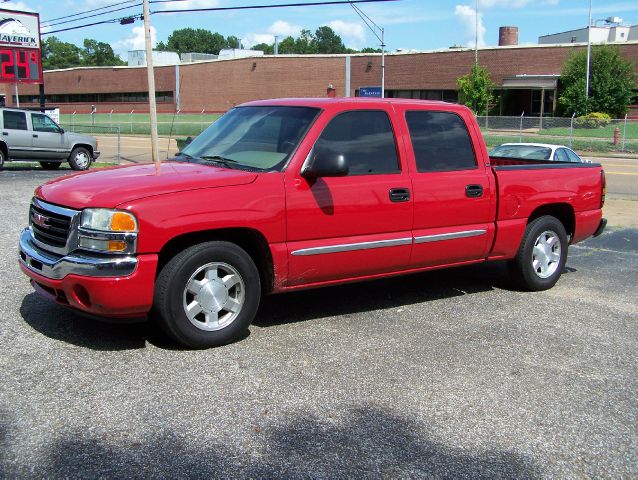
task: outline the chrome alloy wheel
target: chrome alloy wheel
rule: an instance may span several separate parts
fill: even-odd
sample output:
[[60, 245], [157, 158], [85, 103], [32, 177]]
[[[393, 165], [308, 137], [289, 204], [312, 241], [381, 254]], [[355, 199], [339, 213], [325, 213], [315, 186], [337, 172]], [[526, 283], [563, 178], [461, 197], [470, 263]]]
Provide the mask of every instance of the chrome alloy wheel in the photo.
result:
[[559, 265], [561, 257], [561, 246], [559, 237], [554, 231], [544, 231], [536, 240], [533, 248], [532, 259], [533, 269], [537, 276], [544, 279], [553, 275], [556, 271]]
[[86, 169], [90, 163], [91, 159], [89, 155], [86, 151], [82, 150], [80, 150], [75, 154], [74, 159], [74, 160], [76, 164], [79, 169]]
[[185, 314], [192, 324], [201, 330], [210, 331], [220, 330], [230, 325], [238, 316], [244, 303], [245, 295], [245, 289], [244, 282], [239, 273], [234, 267], [225, 263], [215, 262], [204, 265], [197, 269], [187, 282], [183, 294], [183, 306]]

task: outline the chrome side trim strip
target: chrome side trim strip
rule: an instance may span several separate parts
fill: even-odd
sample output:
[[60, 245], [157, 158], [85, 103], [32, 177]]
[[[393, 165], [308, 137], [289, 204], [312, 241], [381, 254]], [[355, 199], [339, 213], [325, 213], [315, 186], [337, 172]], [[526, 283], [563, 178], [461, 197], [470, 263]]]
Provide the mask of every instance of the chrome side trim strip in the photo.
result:
[[420, 236], [414, 238], [415, 244], [434, 242], [454, 239], [471, 237], [483, 235], [488, 232], [484, 229], [480, 229], [476, 230], [471, 230], [458, 232], [439, 234], [432, 235]]
[[351, 251], [372, 249], [404, 245], [408, 245], [412, 243], [412, 237], [396, 239], [356, 243], [335, 245], [302, 249], [293, 251], [291, 255], [298, 256], [304, 256]]

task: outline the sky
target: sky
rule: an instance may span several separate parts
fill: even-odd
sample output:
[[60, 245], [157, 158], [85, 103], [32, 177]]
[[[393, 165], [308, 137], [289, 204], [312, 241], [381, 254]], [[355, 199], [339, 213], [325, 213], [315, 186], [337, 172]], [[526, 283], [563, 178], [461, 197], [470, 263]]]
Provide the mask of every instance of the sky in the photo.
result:
[[[166, 41], [173, 30], [186, 27], [201, 28], [241, 38], [244, 48], [262, 42], [272, 43], [274, 36], [298, 35], [301, 29], [313, 30], [322, 25], [330, 25], [342, 38], [346, 46], [357, 49], [368, 46], [377, 47], [380, 43], [350, 5], [297, 7], [227, 12], [159, 13], [163, 10], [174, 9], [293, 3], [291, 0], [186, 0], [151, 4], [151, 19], [154, 41]], [[398, 0], [393, 2], [358, 5], [378, 25], [384, 28], [387, 50], [429, 50], [446, 49], [453, 45], [474, 46], [476, 29], [475, 0]], [[589, 1], [585, 0], [478, 0], [478, 47], [498, 44], [498, 26], [517, 26], [519, 30], [519, 44], [537, 44], [539, 36], [583, 27], [587, 25]], [[43, 37], [47, 31], [141, 13], [141, 6], [65, 24], [45, 26], [70, 19], [53, 21], [55, 18], [120, 3], [124, 0], [6, 0], [0, 3], [0, 8], [35, 11], [40, 14]], [[107, 24], [53, 34], [61, 40], [81, 45], [86, 37], [111, 44], [115, 51], [125, 59], [127, 50], [144, 49], [142, 21], [129, 25]], [[621, 17], [625, 24], [638, 25], [638, 0], [592, 0], [592, 20], [598, 20], [613, 16]], [[312, 0], [293, 0], [298, 3]]]

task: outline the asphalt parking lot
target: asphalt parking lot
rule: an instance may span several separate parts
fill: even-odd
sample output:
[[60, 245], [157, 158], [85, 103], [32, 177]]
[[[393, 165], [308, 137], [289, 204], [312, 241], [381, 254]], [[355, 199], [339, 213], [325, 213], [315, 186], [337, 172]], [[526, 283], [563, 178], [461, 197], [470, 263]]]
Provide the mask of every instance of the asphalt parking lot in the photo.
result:
[[35, 186], [60, 174], [36, 169], [0, 171], [1, 216], [0, 255], [0, 478], [292, 477], [333, 478], [356, 477], [530, 478], [553, 477], [638, 477], [638, 229], [613, 227], [601, 237], [570, 248], [567, 271], [553, 290], [537, 293], [520, 292], [510, 287], [503, 264], [485, 265], [266, 298], [248, 337], [233, 345], [205, 351], [185, 351], [169, 345], [148, 325], [114, 325], [92, 322], [36, 296], [17, 264], [17, 238], [27, 219], [28, 204]]

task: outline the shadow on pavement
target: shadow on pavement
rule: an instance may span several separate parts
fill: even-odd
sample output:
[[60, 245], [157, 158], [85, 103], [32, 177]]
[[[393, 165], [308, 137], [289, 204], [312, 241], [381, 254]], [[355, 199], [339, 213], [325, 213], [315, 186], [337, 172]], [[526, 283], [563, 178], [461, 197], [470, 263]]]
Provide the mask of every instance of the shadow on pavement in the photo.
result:
[[124, 430], [97, 434], [84, 431], [69, 432], [42, 449], [42, 456], [31, 458], [28, 465], [11, 463], [5, 458], [4, 472], [8, 477], [63, 478], [359, 478], [363, 477], [388, 478], [536, 478], [542, 476], [534, 459], [511, 452], [492, 450], [478, 452], [443, 444], [431, 438], [424, 425], [379, 408], [364, 407], [341, 413], [340, 419], [320, 418], [305, 415], [294, 417], [288, 423], [272, 425], [265, 419], [248, 431], [234, 433], [243, 440], [234, 442], [223, 441], [212, 420], [209, 426], [202, 426], [200, 437], [167, 430], [143, 440], [131, 440]]
[[[435, 271], [368, 282], [324, 288], [265, 297], [253, 325], [260, 327], [293, 323], [331, 316], [365, 312], [426, 302], [433, 300], [490, 291], [495, 288], [511, 289], [506, 268], [502, 262]], [[62, 307], [32, 293], [24, 297], [20, 310], [21, 316], [32, 328], [48, 337], [91, 349], [112, 351], [145, 348], [147, 342], [159, 348], [168, 349], [182, 349], [165, 337], [152, 322], [129, 324], [96, 320]]]

